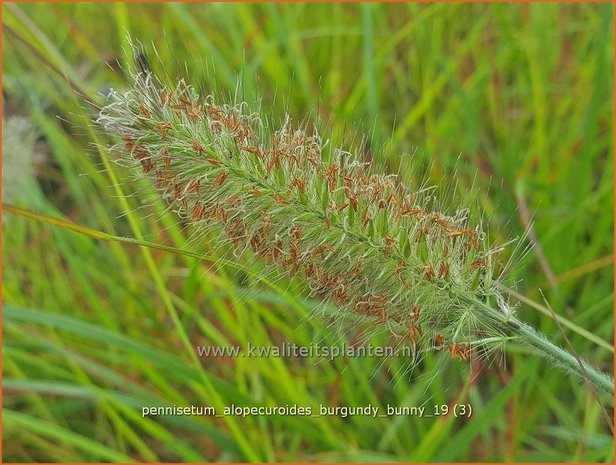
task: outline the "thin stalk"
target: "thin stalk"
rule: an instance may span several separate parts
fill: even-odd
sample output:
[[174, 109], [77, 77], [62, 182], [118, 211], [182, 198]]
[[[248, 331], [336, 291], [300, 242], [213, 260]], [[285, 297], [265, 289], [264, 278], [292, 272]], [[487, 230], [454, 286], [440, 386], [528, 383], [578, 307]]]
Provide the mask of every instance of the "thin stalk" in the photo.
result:
[[609, 394], [612, 398], [614, 395], [614, 380], [610, 375], [597, 369], [583, 359], [556, 345], [532, 327], [512, 316], [508, 316], [502, 311], [489, 306], [484, 303], [478, 303], [482, 310], [488, 312], [496, 325], [507, 335], [515, 338], [535, 353], [546, 358], [569, 373], [594, 386], [597, 390]]
[[613, 397], [614, 395], [614, 382], [612, 377], [605, 373], [595, 368], [586, 361], [579, 357], [574, 356], [569, 352], [551, 342], [544, 336], [528, 325], [516, 319], [512, 319], [508, 321], [508, 325], [512, 332], [518, 335], [521, 341], [522, 341], [540, 355], [552, 361], [558, 366], [564, 369], [568, 372], [591, 384], [599, 390], [608, 394]]

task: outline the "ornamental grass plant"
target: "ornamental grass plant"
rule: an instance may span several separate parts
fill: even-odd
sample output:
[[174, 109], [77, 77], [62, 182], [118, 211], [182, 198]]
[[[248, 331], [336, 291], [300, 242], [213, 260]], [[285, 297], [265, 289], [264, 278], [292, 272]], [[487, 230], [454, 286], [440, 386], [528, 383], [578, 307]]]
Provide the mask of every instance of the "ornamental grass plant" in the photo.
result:
[[[193, 462], [612, 462], [613, 268], [613, 6], [609, 4], [323, 3], [4, 3], [2, 7], [3, 159], [2, 462]], [[394, 348], [394, 355], [241, 355], [251, 348]], [[127, 33], [146, 44], [136, 55], [126, 43]], [[213, 349], [237, 350], [239, 355], [214, 355]]]
[[173, 90], [163, 85], [149, 72], [134, 74], [132, 88], [122, 95], [112, 89], [108, 96], [109, 104], [101, 110], [98, 124], [121, 139], [122, 160], [138, 174], [150, 179], [174, 212], [194, 227], [196, 236], [203, 237], [214, 227], [218, 246], [229, 242], [236, 257], [248, 252], [265, 259], [291, 277], [301, 274], [314, 297], [333, 302], [339, 314], [376, 328], [386, 328], [396, 339], [411, 341], [414, 353], [446, 348], [452, 356], [467, 361], [473, 353], [483, 355], [508, 340], [518, 340], [559, 367], [590, 383], [593, 388], [614, 395], [614, 380], [580, 358], [552, 344], [545, 337], [514, 317], [514, 311], [499, 290], [503, 271], [497, 271], [498, 249], [490, 245], [481, 224], [470, 224], [468, 208], [459, 204], [452, 215], [442, 211], [433, 187], [410, 188], [393, 175], [383, 175], [348, 151], [332, 147], [321, 139], [315, 128], [294, 127], [288, 116], [281, 128], [275, 129], [259, 114], [248, 111], [246, 103], [217, 104], [212, 96], [201, 97], [181, 80]]

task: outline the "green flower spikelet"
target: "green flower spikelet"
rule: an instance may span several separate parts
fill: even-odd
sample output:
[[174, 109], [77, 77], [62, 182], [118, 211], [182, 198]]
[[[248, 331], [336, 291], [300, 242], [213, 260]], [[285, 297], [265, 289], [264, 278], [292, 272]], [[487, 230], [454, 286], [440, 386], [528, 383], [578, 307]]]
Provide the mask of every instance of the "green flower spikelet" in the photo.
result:
[[397, 176], [380, 174], [351, 154], [325, 144], [314, 129], [292, 128], [288, 118], [279, 130], [270, 131], [260, 115], [248, 111], [246, 104], [219, 105], [211, 95], [201, 100], [193, 88], [181, 81], [172, 91], [148, 73], [136, 75], [131, 89], [124, 95], [111, 91], [108, 105], [102, 109], [98, 122], [109, 132], [122, 138], [121, 149], [139, 176], [148, 177], [173, 209], [200, 232], [218, 231], [222, 241], [231, 244], [235, 254], [255, 254], [286, 274], [304, 278], [314, 296], [335, 304], [341, 317], [349, 317], [373, 328], [389, 330], [401, 341], [408, 341], [418, 352], [447, 346], [452, 355], [467, 360], [472, 347], [486, 350], [488, 342], [501, 339], [493, 315], [474, 303], [497, 300], [503, 312], [511, 311], [496, 291], [495, 256], [499, 249], [490, 249], [480, 224], [470, 225], [468, 209], [459, 209], [453, 216], [442, 213], [432, 188], [408, 189]]

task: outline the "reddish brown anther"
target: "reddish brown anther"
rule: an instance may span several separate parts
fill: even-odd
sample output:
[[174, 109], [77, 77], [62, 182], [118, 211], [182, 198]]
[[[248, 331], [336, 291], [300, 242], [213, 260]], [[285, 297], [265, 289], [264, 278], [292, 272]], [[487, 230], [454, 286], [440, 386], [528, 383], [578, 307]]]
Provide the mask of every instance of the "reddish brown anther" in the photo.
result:
[[202, 155], [205, 153], [205, 148], [197, 141], [193, 141], [192, 143], [192, 147], [195, 152], [199, 155], [201, 156]]
[[357, 212], [359, 208], [359, 202], [357, 198], [358, 197], [352, 197], [348, 200], [350, 200], [352, 207], [355, 212]]
[[466, 344], [462, 344], [450, 343], [449, 348], [450, 354], [452, 358], [458, 358], [465, 361], [468, 360], [470, 353], [470, 347]]
[[165, 149], [162, 154], [163, 162], [166, 169], [169, 169], [171, 165], [171, 156], [169, 152]]
[[326, 175], [326, 176], [328, 180], [328, 186], [330, 191], [334, 191], [334, 190], [336, 186], [336, 175], [338, 167], [336, 164], [331, 164], [327, 170]]
[[198, 221], [202, 219], [204, 215], [206, 208], [204, 205], [200, 204], [196, 206], [195, 206], [192, 211], [192, 219], [196, 221]]
[[160, 131], [160, 136], [161, 140], [165, 140], [169, 131], [172, 127], [169, 123], [163, 122], [157, 125], [157, 126]]
[[295, 240], [300, 241], [302, 237], [302, 235], [301, 231], [298, 227], [294, 225], [291, 230], [292, 234], [295, 239]]
[[145, 118], [149, 118], [151, 117], [151, 113], [147, 107], [142, 103], [139, 103], [139, 108], [142, 114]]
[[430, 280], [435, 277], [435, 273], [433, 268], [431, 265], [427, 265], [424, 269], [424, 275], [427, 280]]
[[372, 219], [368, 212], [369, 211], [366, 211], [362, 220], [362, 228], [365, 228], [366, 226]]
[[227, 198], [225, 202], [228, 205], [232, 205], [237, 203], [242, 199], [241, 195], [235, 194], [237, 195], [233, 195]]
[[223, 184], [227, 178], [229, 174], [228, 172], [223, 172], [219, 174], [213, 182], [212, 185], [215, 187], [219, 186]]
[[445, 263], [441, 263], [439, 270], [439, 278], [444, 279], [446, 279], [448, 275], [449, 271], [449, 264]]
[[284, 198], [277, 194], [272, 194], [272, 199], [273, 197], [274, 201], [280, 205], [287, 205], [291, 204], [291, 201], [285, 198]]
[[301, 191], [299, 192], [305, 193], [306, 191], [305, 182], [301, 179], [296, 177], [291, 184], [291, 187], [296, 187]]
[[344, 204], [336, 206], [336, 210], [339, 212], [343, 211], [343, 210], [349, 206], [349, 203], [344, 203]]
[[198, 193], [200, 189], [200, 180], [198, 179], [192, 179], [187, 183], [186, 190], [188, 192]]
[[392, 235], [387, 234], [386, 236], [385, 234], [384, 241], [385, 247], [389, 249], [393, 247], [396, 243], [396, 239], [391, 236]]
[[263, 160], [263, 154], [260, 148], [256, 147], [243, 146], [241, 149], [243, 151], [252, 154], [256, 156], [261, 160]]

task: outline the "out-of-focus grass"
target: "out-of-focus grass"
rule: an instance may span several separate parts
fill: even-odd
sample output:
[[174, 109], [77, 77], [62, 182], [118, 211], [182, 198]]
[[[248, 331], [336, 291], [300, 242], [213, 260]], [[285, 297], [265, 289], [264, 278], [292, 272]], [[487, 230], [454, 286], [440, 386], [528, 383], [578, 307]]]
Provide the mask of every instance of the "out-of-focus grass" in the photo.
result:
[[[527, 215], [533, 217], [533, 233], [540, 245], [510, 274], [521, 294], [540, 303], [539, 287], [568, 324], [567, 335], [578, 353], [604, 369], [611, 368], [613, 353], [570, 327], [580, 327], [609, 342], [613, 340], [613, 6], [608, 4], [435, 4], [425, 5], [357, 4], [115, 4], [3, 4], [3, 85], [5, 116], [26, 115], [38, 134], [38, 179], [30, 181], [31, 189], [3, 200], [93, 229], [208, 254], [215, 246], [215, 236], [197, 245], [188, 243], [189, 234], [150, 192], [117, 166], [108, 165], [95, 145], [108, 143], [91, 122], [96, 113], [74, 89], [93, 97], [109, 86], [124, 90], [128, 79], [114, 63], [130, 67], [134, 58], [126, 47], [126, 34], [158, 49], [160, 61], [150, 52], [149, 66], [173, 79], [183, 76], [198, 88], [233, 95], [239, 79], [246, 99], [262, 98], [262, 107], [276, 122], [287, 110], [297, 121], [309, 116], [331, 132], [335, 144], [370, 136], [361, 153], [391, 172], [415, 170], [436, 183], [450, 183], [454, 167], [461, 186], [470, 186], [474, 176], [482, 194], [477, 202], [492, 220], [491, 235], [498, 241], [523, 234]], [[393, 374], [405, 368], [404, 360], [342, 359], [333, 360], [254, 358], [198, 360], [192, 347], [197, 344], [242, 345], [338, 343], [320, 318], [308, 318], [314, 304], [281, 283], [271, 288], [254, 277], [258, 263], [243, 271], [223, 263], [93, 238], [7, 213], [3, 225], [3, 461], [13, 461], [429, 461], [613, 461], [613, 443], [599, 404], [586, 387], [512, 344], [507, 351], [505, 364], [472, 368], [434, 355], [403, 380], [392, 381]], [[471, 419], [442, 418], [232, 417], [141, 417], [141, 405], [303, 405], [432, 405], [471, 401], [475, 412]], [[562, 344], [564, 340], [552, 318], [521, 305], [518, 314]], [[18, 176], [4, 156], [4, 176]]]

